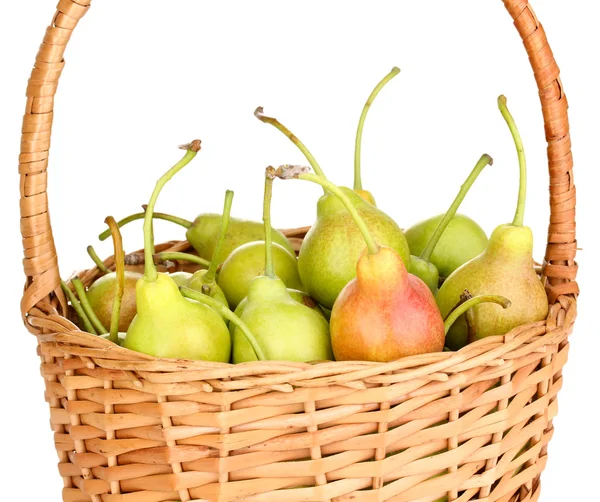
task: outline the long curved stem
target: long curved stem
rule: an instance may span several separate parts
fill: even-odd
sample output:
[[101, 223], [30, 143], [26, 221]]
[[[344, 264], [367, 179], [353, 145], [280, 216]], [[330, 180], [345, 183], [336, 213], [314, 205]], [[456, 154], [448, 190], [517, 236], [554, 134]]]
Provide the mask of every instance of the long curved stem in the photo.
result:
[[264, 196], [263, 207], [263, 218], [265, 234], [265, 275], [273, 279], [276, 278], [274, 268], [272, 254], [272, 238], [271, 215], [271, 210], [272, 190], [274, 178], [274, 168], [270, 167], [266, 169], [265, 178]]
[[495, 303], [501, 305], [505, 310], [511, 306], [511, 301], [502, 296], [496, 295], [479, 295], [481, 296], [474, 297], [461, 304], [448, 316], [444, 322], [445, 333], [447, 334], [453, 324], [459, 317], [470, 309], [482, 303]]
[[195, 157], [200, 149], [201, 140], [195, 140], [189, 144], [181, 146], [180, 149], [185, 149], [186, 152], [182, 159], [164, 174], [157, 182], [147, 207], [144, 222], [144, 244], [145, 264], [144, 279], [150, 282], [156, 282], [158, 275], [157, 270], [153, 260], [152, 245], [152, 217], [157, 199], [162, 189], [169, 180], [182, 169], [189, 164], [191, 160]]
[[94, 248], [91, 245], [87, 247], [87, 252], [90, 257], [95, 264], [98, 269], [105, 274], [110, 272], [109, 270], [104, 263], [99, 257], [96, 252]]
[[206, 268], [210, 267], [210, 262], [198, 256], [186, 253], [178, 252], [161, 252], [154, 255], [160, 262], [164, 262], [170, 260], [186, 261], [192, 263], [197, 264]]
[[230, 221], [230, 216], [234, 192], [228, 189], [226, 192], [224, 204], [223, 215], [221, 219], [221, 227], [216, 246], [208, 269], [204, 277], [204, 281], [207, 283], [211, 283], [215, 280], [217, 269], [221, 262], [220, 258]]
[[448, 210], [436, 228], [429, 241], [426, 247], [421, 254], [420, 258], [426, 261], [430, 261], [431, 256], [440, 239], [447, 227], [454, 217], [466, 195], [484, 168], [488, 165], [493, 165], [493, 159], [485, 153], [480, 159], [464, 183], [461, 187], [457, 196]]
[[96, 315], [87, 297], [86, 291], [84, 286], [82, 282], [78, 277], [74, 277], [71, 281], [74, 287], [82, 307], [91, 322], [96, 330], [100, 334], [104, 334], [108, 332]]
[[[171, 222], [187, 229], [191, 228], [193, 226], [193, 222], [182, 218], [164, 213], [155, 213], [153, 215], [153, 219], [157, 219]], [[120, 228], [134, 221], [145, 219], [145, 212], [141, 212], [130, 215], [117, 222], [118, 226]], [[109, 229], [99, 234], [99, 240], [104, 241], [112, 235]]]
[[118, 337], [120, 317], [121, 307], [125, 284], [125, 272], [124, 253], [121, 234], [116, 221], [111, 215], [105, 219], [105, 223], [108, 225], [113, 237], [114, 249], [114, 256], [117, 280], [115, 288], [115, 292], [113, 300], [113, 307], [111, 316], [111, 320], [109, 340], [117, 345]]
[[523, 226], [526, 202], [527, 186], [527, 173], [526, 158], [522, 139], [513, 117], [510, 112], [507, 106], [507, 100], [505, 96], [501, 95], [498, 99], [498, 105], [501, 113], [509, 128], [515, 144], [518, 156], [520, 171], [519, 193], [517, 207], [512, 225], [520, 227]]
[[377, 254], [380, 248], [372, 236], [363, 218], [360, 216], [355, 207], [342, 190], [337, 186], [331, 182], [317, 175], [309, 173], [309, 168], [303, 166], [285, 165], [278, 168], [274, 174], [281, 179], [299, 179], [309, 181], [318, 184], [338, 197], [347, 209], [360, 230], [366, 242], [370, 254]]
[[235, 314], [221, 303], [208, 296], [185, 287], [180, 287], [181, 294], [186, 297], [204, 304], [216, 310], [220, 315], [236, 325], [242, 332], [252, 347], [256, 355], [258, 360], [263, 361], [267, 359], [256, 339], [246, 324]]
[[366, 118], [373, 103], [380, 92], [387, 84], [391, 80], [400, 73], [400, 68], [394, 67], [388, 75], [382, 79], [374, 89], [368, 99], [363, 109], [358, 125], [355, 144], [354, 175], [354, 190], [362, 190], [361, 165], [361, 151], [363, 131]]
[[95, 329], [90, 320], [83, 309], [79, 301], [73, 291], [69, 288], [65, 282], [61, 280], [61, 287], [63, 291], [67, 296], [73, 308], [77, 314], [79, 319], [83, 325], [84, 329], [89, 333], [94, 335], [98, 335], [98, 333]]
[[295, 144], [304, 155], [315, 172], [324, 179], [327, 179], [323, 171], [312, 154], [304, 144], [288, 129], [275, 118], [271, 117], [265, 115], [263, 107], [258, 107], [254, 113], [255, 117], [264, 123], [270, 124], [279, 130]]

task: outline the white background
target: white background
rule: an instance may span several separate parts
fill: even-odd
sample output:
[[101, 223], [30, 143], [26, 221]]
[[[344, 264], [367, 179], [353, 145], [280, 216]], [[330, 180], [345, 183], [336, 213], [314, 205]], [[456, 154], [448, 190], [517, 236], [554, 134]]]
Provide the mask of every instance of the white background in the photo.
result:
[[[351, 185], [354, 132], [361, 108], [372, 87], [396, 64], [404, 71], [381, 94], [367, 121], [363, 151], [364, 185], [375, 194], [379, 205], [404, 226], [444, 210], [481, 153], [488, 152], [497, 160], [481, 177], [461, 210], [477, 219], [487, 231], [512, 219], [518, 179], [516, 156], [510, 137], [496, 108], [496, 95], [505, 93], [523, 134], [528, 154], [530, 183], [526, 223], [534, 229], [536, 258], [543, 258], [548, 216], [547, 168], [542, 120], [534, 79], [520, 40], [501, 1], [307, 1], [97, 1], [74, 35], [57, 97], [49, 183], [53, 227], [63, 276], [89, 264], [84, 247], [94, 242], [107, 214], [121, 217], [138, 209], [148, 198], [156, 178], [180, 156], [174, 146], [199, 136], [204, 148], [195, 162], [165, 189], [158, 208], [190, 218], [201, 212], [221, 210], [224, 189], [235, 189], [234, 214], [260, 218], [264, 166], [304, 160], [299, 153], [281, 134], [251, 116], [257, 104], [284, 121], [311, 149], [332, 181]], [[570, 102], [578, 197], [578, 226], [581, 296], [580, 315], [574, 336], [543, 488], [542, 502], [597, 500], [597, 373], [600, 351], [594, 278], [598, 243], [596, 234], [599, 106], [595, 68], [599, 46], [595, 23], [600, 11], [594, 1], [543, 0], [534, 3], [563, 72], [563, 82]], [[0, 111], [1, 216], [4, 271], [2, 293], [3, 356], [0, 365], [2, 388], [2, 431], [3, 499], [59, 501], [61, 487], [34, 340], [21, 325], [18, 307], [23, 280], [18, 215], [18, 161], [19, 134], [27, 77], [55, 4], [50, 0], [10, 1], [3, 11]], [[273, 213], [274, 224], [282, 228], [312, 223], [318, 188], [296, 182], [276, 183]], [[126, 249], [140, 248], [141, 228], [138, 223], [125, 232]], [[183, 237], [180, 228], [157, 224], [158, 240]], [[97, 246], [102, 256], [110, 253], [110, 244]]]

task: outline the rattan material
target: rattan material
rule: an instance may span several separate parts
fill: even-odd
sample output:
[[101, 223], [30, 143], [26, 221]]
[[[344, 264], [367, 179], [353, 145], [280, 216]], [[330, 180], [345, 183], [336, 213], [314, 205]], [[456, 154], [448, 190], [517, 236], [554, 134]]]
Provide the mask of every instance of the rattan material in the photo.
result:
[[[451, 501], [534, 502], [540, 495], [539, 477], [546, 463], [549, 442], [569, 346], [567, 341], [576, 315], [575, 194], [566, 100], [555, 61], [542, 27], [526, 0], [503, 0], [527, 48], [540, 93], [548, 143], [551, 218], [543, 273], [551, 306], [548, 320], [519, 327], [502, 337], [486, 338], [456, 353], [428, 354], [385, 364], [338, 362], [310, 364], [268, 362], [237, 365], [157, 359], [121, 348], [81, 331], [65, 317], [69, 313], [61, 289], [47, 202], [47, 169], [55, 90], [64, 64], [63, 54], [75, 26], [87, 11], [91, 0], [62, 0], [41, 46], [28, 87], [20, 156], [21, 192], [21, 222], [27, 283], [21, 307], [27, 328], [37, 336], [61, 475], [64, 480], [64, 502], [154, 502], [183, 500], [285, 502], [304, 501], [431, 502], [445, 496]], [[88, 285], [98, 273], [95, 269], [81, 275]], [[306, 229], [288, 232], [298, 243]], [[170, 243], [165, 246], [185, 249], [188, 243]]]

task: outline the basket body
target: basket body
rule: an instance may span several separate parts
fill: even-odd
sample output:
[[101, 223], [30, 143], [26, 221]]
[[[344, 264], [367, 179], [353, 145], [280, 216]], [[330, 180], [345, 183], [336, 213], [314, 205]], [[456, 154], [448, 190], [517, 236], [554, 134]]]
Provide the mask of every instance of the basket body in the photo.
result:
[[564, 296], [551, 308], [549, 320], [520, 327], [503, 337], [484, 339], [456, 353], [429, 354], [386, 364], [330, 362], [315, 365], [271, 362], [245, 364], [236, 366], [184, 361], [162, 361], [108, 345], [97, 337], [72, 330], [59, 314], [49, 311], [44, 323], [59, 334], [38, 335], [55, 442], [60, 457], [59, 472], [66, 479], [63, 501], [141, 502], [186, 500], [279, 502], [312, 501], [434, 501], [443, 500], [536, 501], [540, 493], [539, 477], [546, 464], [547, 445], [552, 436], [552, 420], [557, 412], [556, 396], [562, 385], [561, 370], [567, 359], [569, 335], [576, 312], [576, 301]]
[[[528, 51], [539, 88], [547, 133], [551, 194], [551, 219], [543, 275], [551, 309], [547, 321], [520, 326], [504, 336], [484, 339], [454, 353], [426, 354], [391, 363], [333, 362], [314, 364], [261, 362], [239, 365], [158, 359], [121, 348], [81, 331], [68, 319], [68, 307], [59, 285], [59, 276], [47, 205], [46, 182], [54, 97], [64, 63], [63, 54], [74, 28], [86, 13], [91, 0], [60, 0], [57, 13], [47, 31], [30, 80], [20, 159], [22, 227], [27, 285], [21, 307], [27, 327], [37, 337], [56, 448], [59, 455], [59, 471], [64, 480], [64, 502], [256, 501], [261, 502], [357, 501], [434, 502], [448, 501], [531, 502], [540, 498], [540, 475], [545, 467], [553, 420], [576, 313], [575, 198], [566, 100], [556, 65], [543, 29], [526, 0], [504, 0]], [[88, 286], [97, 276], [97, 269], [79, 275]], [[167, 243], [166, 248], [185, 251], [188, 243]], [[295, 239], [302, 239], [303, 230], [288, 232]]]

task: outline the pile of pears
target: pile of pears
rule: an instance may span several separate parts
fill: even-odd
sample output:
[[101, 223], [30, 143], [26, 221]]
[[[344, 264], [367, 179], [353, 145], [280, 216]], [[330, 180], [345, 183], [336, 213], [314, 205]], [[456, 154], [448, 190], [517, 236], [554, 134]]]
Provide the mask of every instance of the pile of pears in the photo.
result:
[[[515, 142], [521, 179], [513, 223], [500, 225], [489, 236], [473, 219], [458, 213], [459, 207], [480, 174], [494, 162], [489, 155], [482, 155], [460, 188], [447, 212], [417, 223], [405, 230], [376, 205], [374, 196], [361, 185], [361, 148], [363, 131], [368, 112], [381, 90], [400, 72], [396, 67], [377, 84], [363, 108], [356, 135], [353, 189], [330, 182], [310, 151], [288, 128], [258, 107], [254, 116], [283, 133], [301, 150], [310, 166], [286, 165], [264, 169], [263, 222], [231, 217], [234, 193], [226, 191], [222, 214], [205, 213], [191, 221], [154, 210], [160, 194], [168, 182], [195, 159], [202, 146], [198, 139], [181, 147], [184, 156], [159, 179], [145, 209], [117, 222], [111, 215], [105, 219], [108, 228], [99, 237], [101, 241], [112, 237], [115, 258], [102, 262], [91, 245], [87, 250], [97, 266], [95, 279], [88, 287], [77, 277], [60, 284], [72, 307], [73, 319], [81, 329], [128, 349], [163, 358], [239, 363], [261, 360], [275, 360], [313, 363], [330, 360], [387, 362], [414, 355], [445, 351], [455, 351], [483, 338], [502, 335], [522, 324], [544, 320], [548, 314], [548, 299], [533, 262], [533, 234], [524, 224], [526, 193], [526, 160], [521, 137], [503, 95], [497, 104]], [[303, 240], [298, 253], [283, 233], [271, 227], [271, 204], [276, 180], [297, 180], [318, 184], [324, 192], [317, 202], [317, 218]], [[155, 219], [167, 220], [184, 228], [191, 252], [156, 253], [153, 226]], [[134, 220], [143, 220], [143, 270], [129, 267], [122, 244], [121, 228]], [[159, 266], [169, 260], [190, 264], [192, 272], [159, 271]]]

